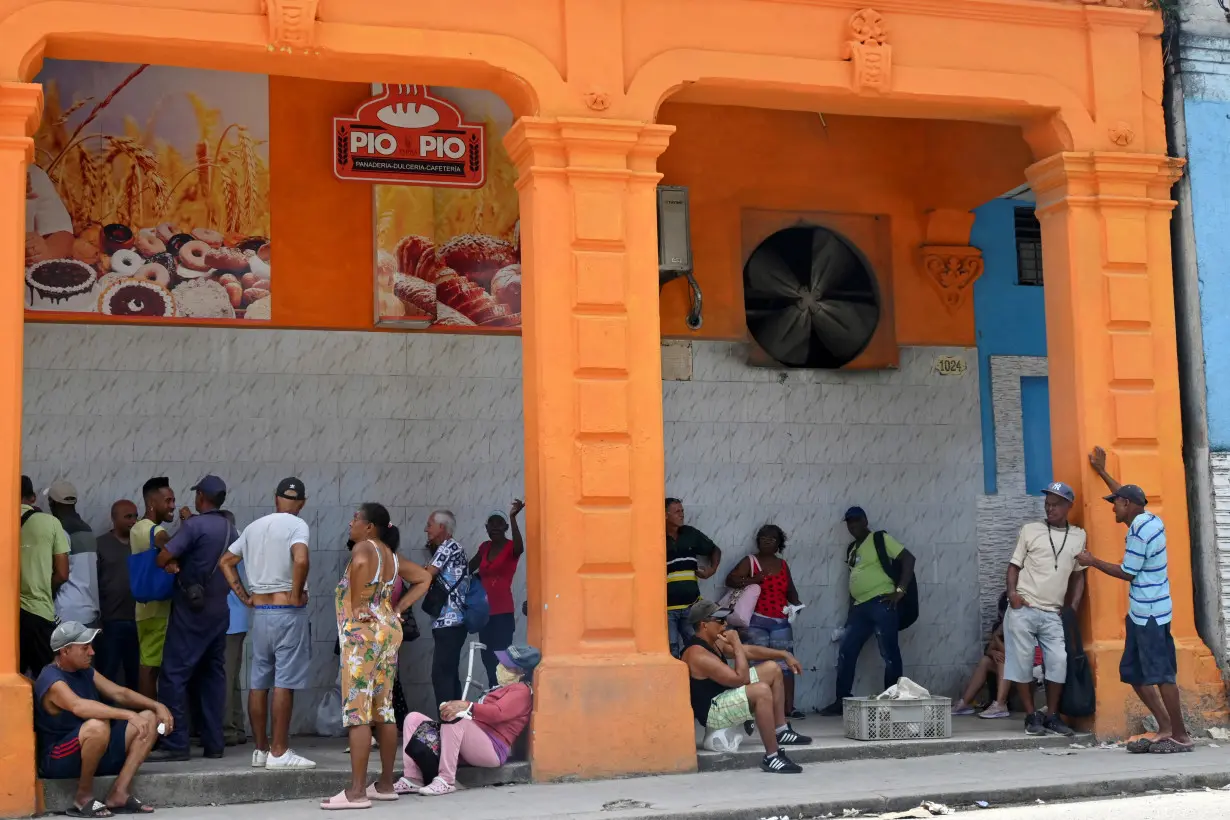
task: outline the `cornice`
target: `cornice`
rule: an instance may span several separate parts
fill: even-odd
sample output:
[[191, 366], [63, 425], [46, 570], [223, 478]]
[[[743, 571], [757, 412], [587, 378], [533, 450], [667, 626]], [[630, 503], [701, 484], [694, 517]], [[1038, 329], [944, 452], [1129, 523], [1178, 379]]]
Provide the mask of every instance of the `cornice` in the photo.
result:
[[1103, 0], [874, 0], [755, 0], [760, 2], [845, 9], [853, 12], [866, 5], [871, 5], [882, 14], [910, 14], [1028, 25], [1083, 29], [1093, 25], [1117, 25], [1135, 29], [1144, 34], [1160, 34], [1162, 29], [1161, 14], [1150, 10], [1121, 8], [1102, 5]]

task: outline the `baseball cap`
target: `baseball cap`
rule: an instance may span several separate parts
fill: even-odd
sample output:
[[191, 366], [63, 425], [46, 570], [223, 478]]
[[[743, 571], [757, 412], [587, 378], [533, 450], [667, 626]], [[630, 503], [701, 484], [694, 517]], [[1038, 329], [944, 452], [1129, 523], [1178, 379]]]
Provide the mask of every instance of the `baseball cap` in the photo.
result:
[[305, 486], [302, 480], [296, 477], [289, 477], [281, 480], [277, 486], [276, 492], [276, 496], [282, 498], [295, 501], [305, 500], [306, 496]]
[[75, 504], [78, 498], [77, 489], [69, 482], [62, 479], [57, 479], [50, 486], [47, 492], [49, 500], [57, 503], [66, 504]]
[[60, 623], [53, 631], [50, 641], [50, 647], [54, 653], [68, 646], [91, 643], [101, 630], [94, 628], [89, 628], [78, 622], [72, 621]]
[[1056, 481], [1050, 484], [1042, 490], [1042, 493], [1056, 496], [1074, 504], [1075, 496], [1073, 489], [1065, 483]]
[[222, 479], [214, 475], [206, 475], [190, 488], [193, 491], [198, 491], [203, 493], [208, 496], [213, 496], [226, 492], [226, 485]]
[[688, 622], [694, 627], [706, 621], [726, 619], [731, 613], [729, 609], [720, 608], [716, 603], [705, 599], [700, 599], [693, 604], [688, 613]]
[[845, 511], [843, 518], [844, 521], [867, 519], [867, 516], [863, 508], [859, 506], [852, 506]]
[[504, 666], [511, 669], [520, 669], [529, 675], [541, 661], [541, 652], [537, 648], [527, 645], [511, 645], [506, 650], [498, 651], [494, 653], [499, 663]]
[[1146, 506], [1148, 502], [1147, 497], [1143, 489], [1136, 485], [1130, 484], [1125, 484], [1111, 494], [1104, 497], [1104, 500], [1113, 503], [1116, 498], [1122, 498], [1132, 503], [1142, 506]]

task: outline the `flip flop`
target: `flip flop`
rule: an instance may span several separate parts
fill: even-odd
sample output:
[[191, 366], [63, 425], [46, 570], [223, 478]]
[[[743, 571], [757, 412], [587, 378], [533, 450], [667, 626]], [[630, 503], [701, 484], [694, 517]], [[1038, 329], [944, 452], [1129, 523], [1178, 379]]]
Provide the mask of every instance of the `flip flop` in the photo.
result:
[[154, 812], [154, 808], [146, 805], [134, 796], [130, 795], [124, 805], [119, 807], [109, 807], [110, 811], [116, 815], [135, 815], [150, 814]]
[[349, 810], [370, 809], [372, 804], [370, 800], [366, 799], [355, 801], [350, 801], [346, 796], [345, 790], [343, 790], [336, 795], [321, 802], [320, 807], [324, 810]]
[[366, 794], [367, 798], [373, 801], [394, 802], [399, 799], [399, 794], [395, 791], [391, 794], [382, 793], [377, 790], [375, 782], [367, 787]]
[[1149, 749], [1149, 753], [1154, 754], [1162, 754], [1189, 753], [1193, 751], [1193, 746], [1181, 744], [1172, 738], [1167, 738], [1153, 743]]
[[1135, 754], [1141, 754], [1150, 752], [1155, 742], [1147, 738], [1137, 738], [1139, 739], [1127, 743], [1125, 747], [1128, 753]]
[[394, 790], [397, 794], [402, 795], [417, 794], [419, 789], [425, 784], [418, 783], [407, 777], [402, 776], [394, 785]]
[[68, 809], [66, 813], [68, 817], [83, 818], [104, 818], [113, 816], [111, 810], [101, 801], [95, 799], [90, 802], [88, 807], [80, 807], [75, 805]]

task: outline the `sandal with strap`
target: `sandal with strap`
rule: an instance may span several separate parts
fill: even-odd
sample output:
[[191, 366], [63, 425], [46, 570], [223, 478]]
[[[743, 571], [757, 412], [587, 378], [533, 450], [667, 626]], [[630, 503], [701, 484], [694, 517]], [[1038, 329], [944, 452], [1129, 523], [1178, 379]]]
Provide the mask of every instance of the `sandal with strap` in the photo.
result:
[[1193, 746], [1182, 744], [1172, 738], [1166, 738], [1153, 743], [1149, 749], [1149, 753], [1154, 754], [1164, 754], [1189, 753], [1193, 751]]
[[321, 802], [320, 807], [325, 810], [349, 810], [370, 809], [372, 805], [371, 801], [367, 799], [352, 801], [347, 798], [345, 790], [343, 790], [336, 795]]
[[416, 794], [425, 785], [408, 777], [402, 776], [394, 785], [394, 792], [400, 795]]
[[123, 806], [115, 807], [109, 807], [112, 813], [118, 815], [131, 815], [150, 814], [154, 812], [154, 808], [145, 804], [134, 796], [130, 795]]
[[104, 818], [113, 816], [111, 810], [102, 802], [94, 798], [87, 807], [73, 805], [66, 813], [68, 817], [83, 818]]
[[395, 789], [393, 793], [383, 793], [378, 791], [375, 782], [367, 786], [366, 795], [369, 800], [385, 802], [394, 802], [398, 800], [400, 795]]
[[1155, 741], [1148, 738], [1137, 738], [1139, 739], [1127, 743], [1125, 747], [1128, 753], [1135, 754], [1149, 753]]

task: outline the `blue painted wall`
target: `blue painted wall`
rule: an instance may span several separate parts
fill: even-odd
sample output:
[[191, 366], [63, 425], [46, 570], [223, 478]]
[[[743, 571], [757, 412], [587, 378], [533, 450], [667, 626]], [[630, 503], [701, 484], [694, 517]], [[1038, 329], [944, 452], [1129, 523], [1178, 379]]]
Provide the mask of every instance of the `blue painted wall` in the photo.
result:
[[[983, 251], [984, 272], [974, 285], [975, 328], [980, 380], [982, 435], [986, 493], [993, 494], [997, 491], [995, 469], [996, 461], [989, 360], [992, 355], [1046, 356], [1046, 343], [1043, 287], [1017, 285], [1017, 262], [1014, 226], [1014, 209], [1030, 204], [998, 198], [975, 210], [976, 219], [971, 234], [971, 244]], [[1022, 391], [1023, 426], [1027, 447], [1027, 478], [1032, 488], [1036, 473], [1047, 476], [1038, 487], [1048, 482], [1050, 471], [1050, 426], [1045, 379], [1039, 379], [1044, 384], [1032, 386], [1027, 399], [1025, 384]], [[1033, 471], [1028, 457], [1030, 441], [1034, 443]], [[1039, 390], [1042, 397], [1039, 417]]]
[[1047, 377], [1021, 377], [1022, 395], [1023, 436], [1026, 488], [1031, 495], [1052, 482], [1052, 455], [1050, 435], [1049, 386]]
[[1230, 103], [1198, 100], [1189, 97], [1184, 104], [1188, 146], [1188, 173], [1191, 185], [1199, 284], [1206, 384], [1206, 405], [1210, 446], [1215, 451], [1230, 450], [1230, 354], [1230, 278], [1227, 274], [1227, 261], [1230, 257], [1230, 175], [1230, 143], [1226, 140], [1230, 129]]

